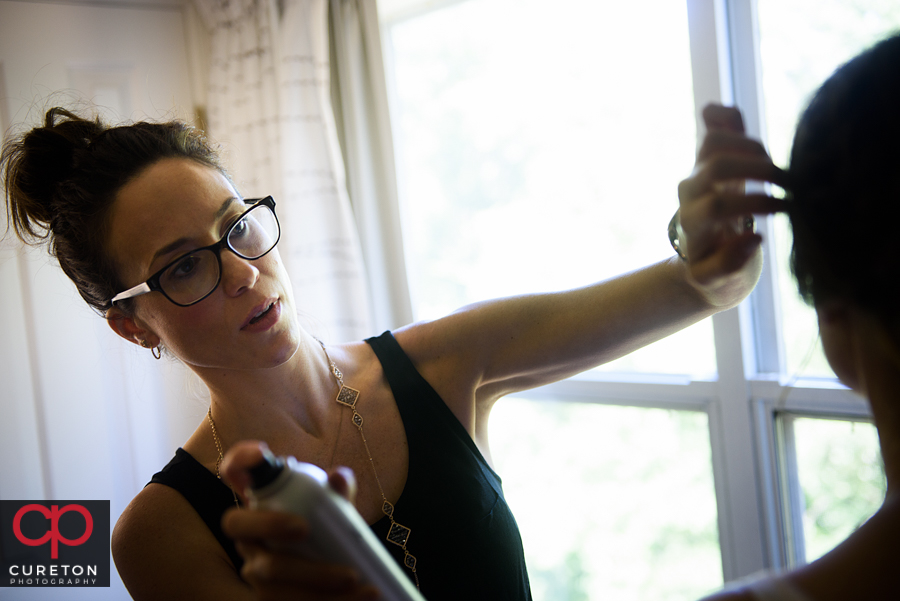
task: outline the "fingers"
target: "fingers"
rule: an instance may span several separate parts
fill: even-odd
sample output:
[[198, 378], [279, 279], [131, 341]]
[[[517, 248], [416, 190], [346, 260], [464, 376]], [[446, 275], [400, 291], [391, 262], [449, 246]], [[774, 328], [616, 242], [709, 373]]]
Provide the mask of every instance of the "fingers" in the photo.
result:
[[682, 205], [699, 198], [715, 189], [729, 188], [737, 192], [741, 191], [743, 182], [749, 180], [773, 183], [783, 187], [786, 183], [786, 174], [773, 164], [762, 144], [744, 135], [744, 125], [740, 111], [734, 108], [711, 104], [705, 107], [702, 114], [707, 128], [707, 133], [698, 152], [697, 164], [692, 175], [679, 185], [679, 195]]
[[722, 308], [735, 306], [754, 288], [762, 267], [761, 236], [755, 233], [753, 215], [773, 213], [784, 209], [784, 201], [764, 194], [745, 194], [744, 183], [749, 180], [784, 185], [786, 178], [784, 172], [774, 165], [761, 143], [746, 137], [742, 116], [737, 109], [710, 104], [701, 113], [708, 132], [698, 152], [697, 164], [692, 174], [678, 185], [682, 239], [679, 239], [679, 247], [684, 249], [688, 279], [711, 306]]
[[693, 279], [702, 286], [711, 286], [721, 282], [725, 278], [740, 271], [757, 251], [762, 241], [762, 237], [752, 232], [747, 232], [738, 236], [727, 239], [718, 247], [714, 253], [709, 253], [705, 257], [691, 261], [690, 272]]
[[742, 134], [726, 131], [709, 131], [705, 136], [698, 154], [698, 161], [706, 160], [715, 153], [739, 154], [753, 156], [768, 157], [767, 151], [759, 141], [749, 138]]
[[[359, 601], [378, 598], [378, 589], [360, 584], [358, 573], [350, 567], [325, 563], [305, 554], [309, 549], [305, 543], [309, 536], [309, 524], [306, 519], [291, 513], [255, 509], [233, 508], [225, 512], [222, 521], [223, 532], [235, 540], [236, 548], [244, 559], [240, 576], [253, 587], [257, 600], [302, 599], [306, 601]], [[224, 459], [222, 466], [223, 478], [242, 492], [250, 483], [249, 470], [263, 460], [269, 448], [259, 441], [244, 441], [234, 445]], [[356, 481], [350, 468], [338, 467], [329, 476], [329, 486], [352, 502], [356, 493]]]
[[267, 444], [260, 441], [241, 441], [232, 446], [226, 453], [221, 466], [221, 476], [230, 485], [243, 497], [245, 489], [251, 484], [250, 477], [248, 470], [262, 461], [264, 451], [268, 450]]
[[733, 193], [725, 191], [716, 191], [707, 194], [682, 208], [681, 221], [682, 228], [690, 234], [693, 224], [705, 222], [721, 221], [754, 214], [758, 215], [775, 213], [784, 210], [786, 205], [785, 200], [762, 194], [749, 194]]
[[291, 586], [296, 593], [299, 584], [303, 589], [320, 593], [333, 592], [349, 592], [359, 585], [359, 578], [355, 571], [347, 567], [316, 562], [294, 554], [279, 553], [259, 544], [247, 543], [239, 543], [238, 550], [246, 560], [240, 574], [247, 582], [260, 588], [274, 588]]
[[301, 554], [302, 545], [309, 533], [308, 524], [303, 518], [292, 514], [280, 512], [235, 508], [227, 510], [222, 521], [223, 532], [235, 539], [236, 548], [244, 559], [241, 575], [244, 580], [253, 587], [258, 599], [301, 599], [305, 600], [356, 601], [378, 598], [377, 589], [360, 584], [358, 573], [350, 567], [325, 563], [309, 559]]
[[348, 592], [329, 592], [321, 593], [313, 591], [305, 591], [299, 592], [295, 585], [273, 585], [262, 589], [256, 588], [254, 600], [263, 601], [371, 601], [381, 598], [376, 589], [370, 586], [358, 587]]
[[348, 500], [351, 504], [355, 504], [355, 500], [357, 492], [357, 483], [352, 469], [342, 466], [338, 466], [328, 475], [328, 481], [330, 488]]
[[377, 599], [379, 595], [374, 587], [361, 585], [357, 574], [349, 568], [312, 561], [296, 555], [278, 553], [259, 545], [243, 543], [238, 545], [238, 550], [246, 560], [241, 570], [241, 577], [254, 588], [259, 599], [283, 599], [311, 601], [357, 601]]
[[753, 180], [773, 183], [780, 186], [785, 184], [787, 177], [784, 171], [774, 165], [767, 156], [743, 156], [724, 154], [718, 154], [699, 163], [690, 177], [679, 184], [679, 197], [682, 203], [689, 202], [709, 191], [713, 188], [714, 184], [744, 180]]
[[290, 542], [303, 540], [308, 534], [309, 528], [307, 521], [301, 517], [293, 514], [282, 512], [258, 510], [251, 510], [240, 508], [232, 508], [225, 512], [222, 519], [222, 528], [225, 534], [234, 539], [266, 540]]
[[[752, 215], [771, 214], [784, 209], [785, 201], [763, 194], [747, 194], [720, 191], [711, 193], [681, 207], [681, 226], [686, 238], [685, 250], [691, 264], [691, 273], [697, 283], [706, 284], [712, 281], [714, 270], [719, 269], [718, 276], [727, 275], [741, 268], [756, 251], [761, 239], [754, 231]], [[708, 257], [718, 253], [717, 261], [707, 261]]]
[[728, 107], [717, 104], [709, 104], [702, 110], [702, 116], [705, 125], [708, 131], [720, 130], [743, 134], [745, 131], [742, 115], [739, 110], [733, 107]]

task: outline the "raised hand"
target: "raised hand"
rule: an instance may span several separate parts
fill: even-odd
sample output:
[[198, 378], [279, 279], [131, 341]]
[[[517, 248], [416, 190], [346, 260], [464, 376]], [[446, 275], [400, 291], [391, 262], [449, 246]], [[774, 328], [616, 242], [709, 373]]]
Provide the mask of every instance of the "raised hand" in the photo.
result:
[[784, 185], [786, 174], [772, 162], [763, 146], [757, 141], [746, 137], [740, 112], [734, 108], [717, 105], [709, 105], [702, 111], [707, 133], [699, 151], [694, 170], [679, 186], [681, 234], [679, 243], [687, 257], [687, 266], [690, 280], [715, 307], [733, 304], [749, 294], [758, 279], [762, 264], [761, 237], [755, 230], [754, 214], [770, 214], [784, 209], [783, 201], [766, 194], [744, 192], [747, 179]]

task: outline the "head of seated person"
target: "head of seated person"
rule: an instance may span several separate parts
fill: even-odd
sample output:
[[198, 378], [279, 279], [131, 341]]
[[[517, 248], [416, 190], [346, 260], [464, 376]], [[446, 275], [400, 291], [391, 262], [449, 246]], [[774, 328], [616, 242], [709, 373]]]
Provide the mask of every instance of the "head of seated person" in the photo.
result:
[[790, 263], [802, 297], [816, 308], [824, 351], [835, 373], [846, 384], [869, 400], [880, 440], [888, 486], [885, 504], [872, 518], [822, 558], [786, 574], [756, 575], [728, 586], [726, 590], [709, 597], [704, 601], [836, 601], [846, 599], [900, 599], [900, 578], [895, 574], [900, 555], [900, 506], [894, 501], [900, 476], [900, 350], [900, 246], [897, 241], [900, 222], [900, 34], [882, 41], [839, 68], [818, 90], [798, 123], [790, 159], [787, 203], [794, 239]]
[[[867, 349], [887, 352], [883, 359], [900, 366], [900, 156], [900, 34], [879, 43], [842, 66], [820, 87], [799, 121], [790, 158], [789, 214], [794, 236], [791, 264], [802, 297], [817, 308], [823, 345], [830, 364], [844, 383], [871, 397], [860, 363], [874, 360]], [[857, 340], [845, 327], [852, 316], [856, 333], [864, 337]], [[861, 339], [865, 348], [855, 348]]]

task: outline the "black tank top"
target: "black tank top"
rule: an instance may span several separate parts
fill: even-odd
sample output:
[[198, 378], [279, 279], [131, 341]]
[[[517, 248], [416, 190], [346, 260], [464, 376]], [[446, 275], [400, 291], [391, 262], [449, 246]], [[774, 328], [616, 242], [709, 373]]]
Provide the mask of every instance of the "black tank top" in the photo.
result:
[[[422, 378], [389, 331], [367, 340], [381, 363], [399, 410], [408, 440], [409, 468], [405, 487], [395, 506], [394, 520], [411, 529], [406, 549], [417, 558], [416, 566], [422, 593], [429, 601], [482, 599], [519, 601], [530, 600], [531, 595], [521, 539], [514, 519], [503, 497], [501, 479], [490, 467], [465, 429], [431, 386]], [[230, 489], [182, 449], [178, 449], [175, 458], [150, 481], [172, 487], [182, 493], [200, 515], [226, 551], [239, 571], [243, 563], [232, 542], [221, 532], [220, 517], [234, 502]], [[371, 527], [380, 540], [385, 541], [391, 522], [385, 517]], [[404, 553], [396, 545], [385, 542], [385, 546], [402, 567]]]

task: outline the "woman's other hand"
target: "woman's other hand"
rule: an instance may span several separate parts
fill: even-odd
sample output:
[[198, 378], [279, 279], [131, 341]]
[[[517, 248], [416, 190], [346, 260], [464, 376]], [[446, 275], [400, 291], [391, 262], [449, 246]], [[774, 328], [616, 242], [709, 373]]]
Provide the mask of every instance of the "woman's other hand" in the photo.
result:
[[702, 115], [707, 129], [693, 173], [679, 184], [680, 215], [683, 237], [681, 241], [686, 256], [689, 281], [717, 308], [736, 304], [750, 292], [758, 279], [762, 264], [761, 236], [755, 232], [753, 215], [774, 213], [783, 209], [783, 201], [762, 193], [746, 193], [744, 184], [748, 180], [784, 185], [785, 175], [771, 160], [763, 146], [745, 135], [741, 114], [736, 108], [708, 104]]
[[[377, 589], [361, 585], [357, 573], [349, 567], [314, 561], [277, 548], [303, 541], [310, 530], [306, 520], [296, 515], [280, 512], [234, 508], [225, 513], [222, 522], [223, 531], [235, 540], [237, 550], [245, 560], [241, 573], [242, 578], [253, 587], [258, 599], [264, 600], [357, 601], [378, 599]], [[265, 443], [244, 440], [228, 451], [222, 465], [222, 477], [232, 486], [246, 504], [245, 488], [250, 484], [248, 469], [262, 460]], [[349, 468], [337, 468], [329, 474], [329, 485], [352, 503], [355, 497], [355, 479]]]

